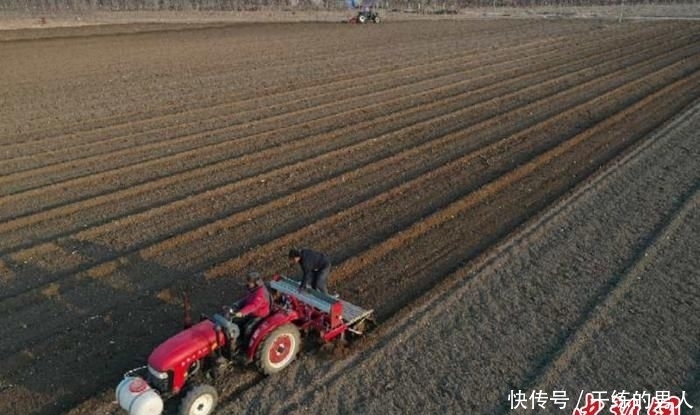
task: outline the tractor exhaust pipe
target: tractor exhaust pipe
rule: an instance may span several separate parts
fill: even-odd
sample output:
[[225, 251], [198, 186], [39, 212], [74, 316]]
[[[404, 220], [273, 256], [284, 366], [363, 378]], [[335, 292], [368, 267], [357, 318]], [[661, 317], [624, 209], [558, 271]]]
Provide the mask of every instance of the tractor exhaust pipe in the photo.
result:
[[183, 323], [184, 329], [186, 329], [190, 328], [193, 324], [192, 325], [191, 313], [191, 309], [189, 299], [187, 292], [183, 292], [182, 296], [183, 298], [183, 306], [184, 312]]

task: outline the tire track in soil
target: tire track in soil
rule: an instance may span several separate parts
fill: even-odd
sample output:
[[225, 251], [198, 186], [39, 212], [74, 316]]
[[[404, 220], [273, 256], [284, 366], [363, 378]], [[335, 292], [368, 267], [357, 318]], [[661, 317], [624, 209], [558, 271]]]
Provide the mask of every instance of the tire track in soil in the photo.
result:
[[[595, 358], [602, 360], [596, 363], [598, 375], [594, 386], [599, 389], [615, 390], [621, 386], [614, 382], [630, 359], [638, 356], [656, 367], [652, 370], [648, 368], [635, 376], [634, 384], [624, 384], [627, 390], [648, 390], [649, 385], [656, 386], [656, 390], [667, 390], [671, 386], [689, 385], [693, 379], [683, 378], [693, 371], [693, 363], [698, 352], [697, 342], [699, 322], [693, 324], [692, 319], [700, 315], [697, 305], [692, 302], [700, 293], [698, 282], [693, 276], [697, 269], [697, 242], [684, 240], [683, 234], [697, 235], [698, 224], [697, 213], [700, 206], [700, 176], [695, 172], [684, 181], [693, 183], [685, 194], [673, 198], [663, 195], [673, 205], [668, 216], [657, 222], [647, 237], [640, 239], [636, 249], [629, 254], [620, 272], [613, 275], [573, 326], [570, 334], [557, 349], [551, 351], [542, 357], [543, 366], [529, 375], [523, 385], [538, 390], [552, 390], [555, 386], [572, 391], [581, 386], [574, 383], [579, 378], [590, 376], [584, 369]], [[669, 146], [663, 138], [664, 134], [675, 134], [675, 153], [685, 153], [686, 158], [697, 156], [700, 151], [691, 138], [700, 127], [700, 104], [696, 104], [693, 110], [688, 111], [656, 135], [661, 136], [662, 144], [654, 142], [654, 147]], [[656, 185], [659, 191], [648, 185], [644, 193], [666, 192], [666, 183], [674, 183], [666, 177], [681, 169], [665, 159], [657, 158], [654, 163], [663, 165], [665, 179]], [[652, 351], [639, 346], [651, 341], [650, 337], [657, 340]], [[640, 326], [640, 321], [646, 321], [644, 327]], [[635, 328], [625, 330], [619, 326]], [[681, 390], [673, 389], [679, 396]], [[674, 313], [668, 312], [672, 306]]]
[[[671, 140], [686, 142], [677, 146], [666, 136], [676, 128], [668, 127], [660, 132], [570, 195], [504, 242], [465, 266], [460, 267], [406, 308], [389, 317], [361, 346], [361, 350], [343, 361], [302, 359], [293, 370], [304, 374], [299, 381], [292, 375], [267, 378], [220, 408], [220, 413], [237, 413], [242, 408], [255, 408], [252, 413], [313, 413], [322, 410], [326, 413], [384, 413], [389, 408], [411, 412], [410, 408], [425, 407], [456, 413], [491, 413], [507, 399], [508, 388], [520, 388], [511, 367], [516, 367], [521, 377], [528, 372], [521, 370], [528, 350], [543, 337], [553, 338], [550, 326], [561, 326], [560, 319], [575, 321], [579, 314], [570, 315], [572, 307], [585, 310], [585, 301], [572, 306], [564, 293], [574, 284], [577, 291], [595, 298], [589, 279], [593, 276], [596, 286], [607, 286], [600, 273], [615, 274], [618, 266], [638, 254], [637, 245], [648, 243], [648, 234], [654, 234], [661, 223], [671, 221], [669, 228], [677, 228], [691, 203], [697, 211], [699, 176], [685, 176], [694, 170], [691, 156], [678, 148], [698, 148], [688, 134]], [[627, 226], [635, 221], [635, 235], [618, 238], [596, 217], [600, 211], [610, 213], [604, 222]], [[582, 266], [581, 255], [589, 259], [620, 255], [620, 260], [602, 266], [612, 268], [605, 272], [600, 267]], [[649, 193], [649, 184], [664, 176], [669, 177], [660, 195], [634, 198], [634, 192]], [[642, 209], [638, 217], [629, 219], [628, 204]], [[412, 365], [393, 364], [392, 356], [400, 356]], [[411, 393], [417, 387], [424, 391], [417, 400]], [[531, 329], [530, 336], [522, 336], [523, 325]], [[538, 359], [531, 358], [524, 363], [536, 367]], [[460, 361], [460, 374], [452, 371], [456, 361]], [[459, 351], [442, 344], [460, 344]], [[515, 356], [515, 361], [505, 362], [503, 356]], [[431, 359], [426, 361], [425, 350], [431, 350]], [[589, 238], [592, 229], [601, 237]], [[698, 104], [693, 114], [697, 125]], [[642, 296], [639, 302], [646, 303], [648, 296]], [[658, 156], [661, 145], [667, 148]]]
[[[697, 215], [700, 205], [700, 178], [696, 178], [696, 182], [690, 195], [684, 195], [677, 201], [683, 204], [667, 218], [667, 222], [660, 223], [638, 253], [630, 259], [628, 267], [618, 276], [614, 276], [598, 294], [590, 306], [570, 328], [571, 335], [563, 341], [561, 347], [542, 357], [543, 367], [529, 375], [533, 378], [522, 383], [527, 389], [540, 390], [564, 389], [572, 392], [589, 385], [596, 390], [617, 391], [623, 381], [625, 390], [654, 391], [667, 390], [681, 397], [681, 386], [688, 381], [694, 367], [695, 357], [699, 351], [697, 345], [700, 310], [693, 302], [700, 294], [700, 287], [693, 274], [698, 272], [697, 245], [690, 241], [682, 245], [687, 255], [673, 255], [674, 263], [664, 257], [664, 252], [673, 250], [669, 240], [692, 229], [699, 230]], [[652, 367], [641, 368], [632, 376], [624, 373], [625, 362], [633, 362], [635, 357], [644, 358]], [[675, 272], [674, 278], [666, 277], [664, 271], [674, 267], [683, 268], [682, 272]], [[640, 314], [649, 316], [644, 326], [629, 320], [639, 318]], [[655, 340], [654, 350], [648, 350], [638, 345]], [[595, 377], [585, 369], [595, 364], [599, 365]], [[634, 330], [620, 331], [616, 324], [625, 324]], [[583, 386], [579, 379], [595, 379]], [[650, 268], [659, 270], [655, 275], [650, 275]], [[665, 263], [666, 267], [658, 266], [656, 262]], [[504, 413], [510, 408], [504, 408], [500, 413]]]
[[[433, 168], [450, 159], [438, 158], [434, 151], [438, 148], [434, 143], [422, 146], [426, 149], [420, 147], [406, 152], [399, 158], [393, 157], [394, 160], [389, 159], [390, 164], [383, 161], [375, 167], [364, 173], [364, 176], [371, 177], [376, 175], [385, 164], [390, 169], [395, 165], [400, 165], [405, 169], [399, 180], [408, 180]], [[99, 243], [117, 250], [112, 256], [131, 252], [135, 249], [143, 248], [144, 243], [137, 243], [135, 247], [123, 246], [117, 242], [120, 238], [128, 241], [140, 237], [146, 232], [142, 222], [132, 221], [133, 227], [123, 222], [112, 224], [105, 230], [95, 229], [85, 232], [81, 232], [82, 236], [76, 236], [76, 239], [84, 239]], [[482, 124], [478, 129], [469, 129], [459, 134], [448, 136], [438, 141], [444, 152], [450, 153], [452, 159], [479, 146], [477, 143], [470, 145], [460, 144], [459, 141], [468, 136], [478, 135], [480, 131], [491, 129], [491, 134], [484, 143], [487, 144], [497, 141], [500, 137], [505, 137], [521, 128], [520, 126], [510, 130], [494, 125], [500, 122], [498, 119], [493, 122]], [[554, 105], [556, 112], [575, 104], [588, 97], [593, 97], [600, 93], [601, 89], [594, 89], [589, 84], [585, 84], [567, 92], [567, 95], [577, 96], [579, 99], [572, 102], [563, 101], [560, 105]], [[336, 177], [333, 181], [316, 185], [317, 189], [311, 189], [303, 191], [304, 198], [311, 200], [320, 192], [327, 192], [332, 189], [337, 185], [350, 186], [350, 176], [346, 177], [344, 176], [340, 178]], [[77, 271], [94, 265], [96, 258], [92, 258], [92, 262], [82, 266], [76, 266], [75, 262], [70, 260], [75, 258], [64, 259], [56, 258], [56, 264], [52, 264], [49, 268], [56, 269], [61, 267], [60, 263], [65, 263], [64, 270], [61, 274]], [[166, 211], [159, 211], [148, 214], [158, 222], [151, 227], [159, 230], [168, 224], [162, 224], [158, 219], [168, 217], [172, 221], [177, 222], [176, 218]], [[267, 205], [269, 206], [264, 210], [268, 212], [273, 212], [280, 207], [286, 206], [286, 209], [290, 209], [290, 203], [303, 206], [305, 202], [301, 201], [294, 202], [286, 201], [282, 199]], [[34, 256], [46, 258], [47, 256], [51, 256], [52, 244], [43, 247], [47, 250], [41, 253], [37, 252], [33, 254], [31, 252], [37, 250], [31, 250], [17, 255], [18, 259]], [[245, 211], [237, 215], [243, 219], [235, 223], [246, 223], [246, 218], [255, 217], [260, 217], [260, 214], [254, 214], [258, 208], [251, 211]], [[525, 107], [516, 112], [511, 114], [511, 117], [519, 118], [518, 113], [525, 115], [535, 109], [538, 114], [542, 111], [532, 107]], [[405, 167], [408, 162], [414, 165], [414, 169], [419, 168], [418, 173], [411, 175], [406, 174]], [[291, 221], [294, 215], [289, 213], [289, 218], [283, 217], [277, 227], [284, 228], [284, 221]], [[208, 230], [204, 228], [197, 233], [210, 235], [219, 231], [215, 230]], [[607, 79], [613, 79], [617, 78], [617, 74], [613, 73], [599, 80], [602, 84]], [[340, 200], [343, 198], [331, 195], [322, 198], [329, 201]], [[385, 183], [383, 187], [379, 187], [379, 191], [396, 183], [396, 179], [391, 182]], [[516, 102], [517, 100], [505, 95], [502, 99], [503, 102], [511, 101]], [[539, 118], [540, 119], [553, 115], [555, 112], [541, 114]], [[525, 89], [522, 93], [531, 97], [537, 97]], [[625, 70], [631, 75], [634, 71], [634, 67], [629, 67]], [[117, 226], [121, 235], [110, 235], [110, 232], [116, 232]], [[196, 206], [204, 204], [193, 200], [192, 205]], [[107, 240], [97, 237], [99, 234], [103, 234], [108, 238]], [[431, 162], [429, 159], [424, 161], [421, 157], [436, 158]], [[654, 63], [654, 61], [646, 62], [651, 65], [661, 65], [661, 63]], [[502, 107], [501, 103], [498, 102], [492, 105], [495, 107]], [[357, 193], [362, 196], [363, 190], [358, 188]], [[369, 151], [377, 152], [377, 148], [370, 148]], [[132, 232], [125, 232], [123, 230], [133, 228]], [[251, 196], [243, 195], [242, 199], [247, 199]], [[231, 193], [228, 189], [224, 189], [224, 193]], [[340, 207], [351, 205], [351, 201]], [[550, 98], [548, 105], [555, 101]], [[287, 172], [283, 172], [282, 177], [287, 176]], [[360, 182], [362, 186], [366, 186], [366, 182]], [[297, 194], [294, 198], [300, 198], [301, 194]], [[533, 122], [539, 119], [531, 117]], [[396, 139], [388, 137], [391, 142]], [[61, 253], [65, 247], [58, 249]], [[372, 188], [378, 187], [376, 183]], [[542, 106], [542, 101], [537, 105]], [[407, 146], [399, 146], [400, 149]], [[172, 230], [171, 234], [177, 232]], [[40, 281], [38, 279], [34, 278], [35, 281]], [[114, 227], [114, 231], [109, 229]], [[49, 282], [44, 281], [44, 285]], [[58, 281], [55, 279], [50, 282]], [[385, 173], [379, 176], [385, 176]], [[204, 248], [205, 251], [210, 248]], [[7, 293], [11, 295], [12, 291]], [[610, 88], [609, 84], [606, 89]], [[557, 83], [554, 79], [553, 83]]]

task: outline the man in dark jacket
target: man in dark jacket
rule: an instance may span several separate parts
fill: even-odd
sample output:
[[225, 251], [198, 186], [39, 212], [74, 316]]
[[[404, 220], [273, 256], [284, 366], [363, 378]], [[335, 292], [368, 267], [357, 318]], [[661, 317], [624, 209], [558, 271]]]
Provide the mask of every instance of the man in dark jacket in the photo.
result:
[[298, 263], [302, 270], [303, 274], [300, 286], [300, 290], [308, 287], [309, 282], [311, 284], [311, 288], [316, 289], [328, 295], [327, 286], [327, 281], [331, 267], [331, 263], [329, 257], [325, 254], [308, 249], [291, 249], [289, 252], [289, 259], [292, 264]]

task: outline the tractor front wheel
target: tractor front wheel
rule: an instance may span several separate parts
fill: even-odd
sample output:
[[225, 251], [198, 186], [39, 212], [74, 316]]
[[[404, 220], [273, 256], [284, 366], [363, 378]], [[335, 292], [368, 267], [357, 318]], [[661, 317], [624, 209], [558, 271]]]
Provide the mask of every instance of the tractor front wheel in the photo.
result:
[[209, 385], [203, 384], [191, 388], [186, 394], [182, 400], [178, 414], [179, 415], [208, 415], [212, 413], [218, 402], [218, 394], [215, 388]]
[[301, 337], [298, 328], [292, 324], [286, 324], [272, 331], [265, 339], [257, 352], [257, 360], [259, 368], [264, 374], [269, 375], [274, 374], [282, 370], [292, 362], [300, 350], [301, 344]]

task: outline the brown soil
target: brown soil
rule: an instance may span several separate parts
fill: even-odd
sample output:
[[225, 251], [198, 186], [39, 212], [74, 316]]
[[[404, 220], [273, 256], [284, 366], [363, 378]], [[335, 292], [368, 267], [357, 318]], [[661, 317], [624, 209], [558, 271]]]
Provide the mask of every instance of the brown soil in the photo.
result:
[[[196, 313], [212, 311], [242, 295], [241, 277], [249, 270], [290, 273], [284, 255], [291, 246], [310, 246], [330, 253], [335, 263], [330, 286], [348, 300], [374, 309], [380, 326], [351, 349], [310, 351], [280, 376], [264, 378], [246, 369], [221, 384], [223, 413], [358, 413], [395, 412], [504, 413], [509, 389], [685, 389], [698, 403], [698, 314], [697, 256], [698, 110], [668, 124], [700, 98], [700, 24], [695, 22], [629, 22], [514, 20], [396, 22], [374, 25], [285, 23], [133, 28], [117, 33], [110, 27], [84, 27], [37, 39], [1, 40], [3, 108], [0, 112], [0, 346], [0, 414], [117, 414], [111, 391], [124, 371], [140, 364], [154, 346], [180, 328], [180, 292], [189, 291]], [[663, 329], [673, 334], [649, 347], [640, 339]], [[645, 310], [643, 300], [663, 290], [662, 300]]]

